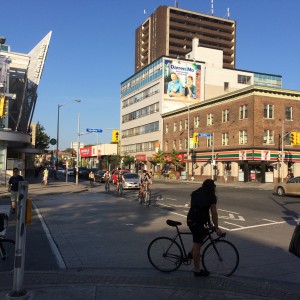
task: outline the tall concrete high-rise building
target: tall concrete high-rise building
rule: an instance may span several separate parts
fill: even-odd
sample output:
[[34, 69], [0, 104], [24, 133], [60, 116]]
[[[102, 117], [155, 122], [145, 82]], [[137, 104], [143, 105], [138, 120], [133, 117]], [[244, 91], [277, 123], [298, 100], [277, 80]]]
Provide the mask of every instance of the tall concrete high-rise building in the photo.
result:
[[162, 56], [167, 56], [175, 58], [185, 58], [185, 55], [192, 50], [192, 41], [195, 37], [199, 38], [199, 46], [204, 47], [217, 49], [223, 51], [223, 67], [235, 69], [236, 47], [236, 22], [232, 20], [226, 19], [182, 9], [177, 7], [159, 6], [156, 10], [136, 31], [135, 56], [135, 73]]

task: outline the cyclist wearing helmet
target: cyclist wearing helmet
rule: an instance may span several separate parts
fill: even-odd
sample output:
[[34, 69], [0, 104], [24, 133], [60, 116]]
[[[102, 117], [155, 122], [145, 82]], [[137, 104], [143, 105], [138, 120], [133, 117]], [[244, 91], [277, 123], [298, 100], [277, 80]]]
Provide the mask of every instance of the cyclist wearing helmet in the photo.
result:
[[143, 170], [143, 172], [140, 178], [140, 193], [144, 192], [143, 191], [144, 186], [147, 191], [149, 188], [149, 184], [153, 184], [152, 183], [151, 175], [145, 170]]
[[124, 178], [123, 174], [120, 168], [118, 168], [118, 172], [116, 180], [117, 180], [116, 191], [118, 191], [118, 188], [120, 184], [122, 184], [123, 181], [125, 181]]

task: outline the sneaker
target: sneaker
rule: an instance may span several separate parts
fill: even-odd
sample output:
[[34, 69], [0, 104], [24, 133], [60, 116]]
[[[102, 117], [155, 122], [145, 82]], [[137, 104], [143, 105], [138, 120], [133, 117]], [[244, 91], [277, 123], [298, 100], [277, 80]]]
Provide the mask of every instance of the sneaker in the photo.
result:
[[189, 251], [187, 256], [189, 260], [190, 258], [190, 260], [193, 259], [192, 253], [190, 252]]
[[205, 277], [210, 275], [210, 273], [209, 272], [205, 270], [201, 270], [200, 272], [195, 272], [194, 270], [194, 277]]

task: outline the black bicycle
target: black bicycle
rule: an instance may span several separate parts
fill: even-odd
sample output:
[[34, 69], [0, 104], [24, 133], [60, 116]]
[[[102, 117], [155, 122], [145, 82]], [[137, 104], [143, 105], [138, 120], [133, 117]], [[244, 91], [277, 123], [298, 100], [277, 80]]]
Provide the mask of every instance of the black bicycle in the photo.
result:
[[4, 238], [4, 234], [8, 225], [8, 218], [7, 214], [3, 213], [0, 213], [0, 257], [2, 261], [5, 261], [9, 256], [13, 254], [14, 256], [14, 249], [15, 241], [11, 239]]
[[139, 204], [143, 204], [143, 203], [147, 206], [149, 207], [151, 202], [151, 191], [148, 186], [149, 185], [143, 185], [142, 193], [141, 190], [138, 195], [138, 202]]
[[[177, 270], [182, 264], [186, 265], [190, 265], [192, 260], [185, 249], [181, 235], [191, 234], [191, 232], [180, 232], [178, 228], [183, 223], [171, 220], [165, 221], [168, 225], [176, 228], [177, 233], [173, 238], [167, 237], [159, 237], [155, 239], [149, 244], [147, 254], [148, 254], [148, 258], [153, 267], [162, 272], [171, 272]], [[207, 227], [207, 235], [204, 239], [201, 245], [204, 245], [207, 241], [208, 243], [202, 252], [202, 264], [204, 269], [210, 273], [227, 276], [231, 276], [236, 270], [239, 264], [239, 254], [237, 248], [230, 242], [225, 239], [226, 233], [224, 233], [220, 236], [215, 238], [212, 236], [215, 231], [215, 227]], [[179, 242], [175, 241], [179, 238]]]

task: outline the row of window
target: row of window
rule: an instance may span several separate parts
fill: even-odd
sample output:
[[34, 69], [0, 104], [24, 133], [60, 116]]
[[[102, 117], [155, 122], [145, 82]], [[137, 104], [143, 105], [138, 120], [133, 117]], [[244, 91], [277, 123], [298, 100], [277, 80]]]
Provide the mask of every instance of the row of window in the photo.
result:
[[130, 113], [123, 116], [122, 117], [122, 123], [125, 123], [135, 119], [149, 115], [153, 113], [159, 112], [159, 102], [156, 103]]
[[155, 144], [158, 142], [153, 141], [152, 142], [138, 143], [139, 144], [126, 145], [122, 147], [122, 153], [133, 153], [147, 151], [155, 151]]
[[156, 131], [160, 130], [159, 129], [159, 121], [147, 124], [133, 128], [127, 130], [123, 130], [122, 133], [122, 138], [125, 138], [139, 135]]
[[121, 84], [121, 97], [123, 97], [132, 92], [140, 88], [154, 80], [158, 78], [162, 75], [162, 58], [161, 58], [133, 76]]
[[126, 107], [134, 104], [157, 93], [159, 93], [160, 89], [160, 85], [158, 84], [157, 84], [153, 86], [123, 101], [122, 102], [122, 108], [124, 108]]
[[[173, 149], [180, 150], [184, 150], [188, 149], [188, 139], [184, 138], [186, 139], [181, 139], [172, 141], [172, 148], [170, 148], [169, 141], [165, 141], [165, 151], [169, 151]], [[274, 131], [272, 130], [264, 130], [263, 137], [263, 144], [266, 145], [274, 145]], [[198, 148], [200, 144], [200, 140], [201, 141], [205, 143], [207, 148], [211, 148], [213, 143], [213, 139], [216, 140], [216, 136], [210, 136], [206, 138], [198, 140], [198, 144], [194, 145], [194, 148]], [[239, 145], [244, 145], [248, 144], [248, 134], [247, 130], [242, 130], [240, 131], [239, 132]], [[225, 132], [221, 134], [221, 142], [222, 146], [229, 146], [230, 142], [229, 136], [229, 132]], [[285, 145], [290, 145], [290, 139], [288, 133], [287, 134], [285, 140]]]
[[[266, 104], [264, 106], [264, 118], [267, 119], [274, 119], [274, 105]], [[183, 125], [183, 121], [174, 122], [173, 126], [173, 130], [174, 132], [183, 130], [183, 126], [185, 130], [188, 128], [188, 121], [186, 118]], [[240, 120], [249, 118], [248, 117], [248, 105], [243, 105], [239, 107], [239, 118]], [[224, 109], [226, 110], [222, 110], [222, 123], [224, 123], [229, 122], [230, 118], [229, 109]], [[285, 119], [290, 121], [293, 119], [292, 108], [293, 107], [285, 107]], [[206, 125], [210, 126], [214, 124], [214, 114], [210, 113], [206, 115]], [[200, 126], [200, 116], [196, 116], [195, 118], [194, 116], [194, 127], [197, 128]], [[169, 133], [169, 124], [165, 123], [165, 133]]]

